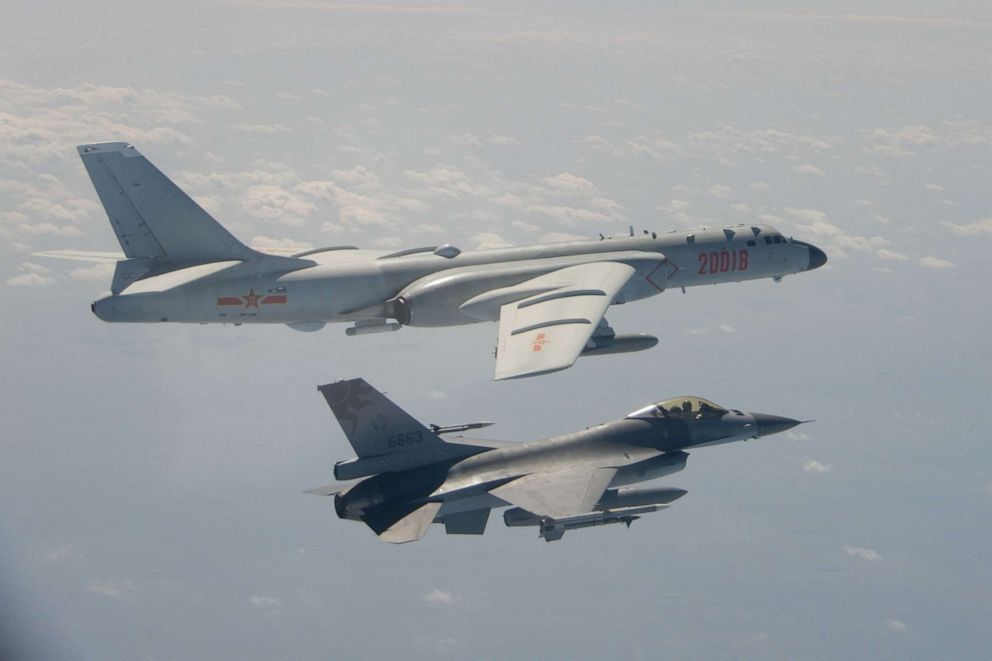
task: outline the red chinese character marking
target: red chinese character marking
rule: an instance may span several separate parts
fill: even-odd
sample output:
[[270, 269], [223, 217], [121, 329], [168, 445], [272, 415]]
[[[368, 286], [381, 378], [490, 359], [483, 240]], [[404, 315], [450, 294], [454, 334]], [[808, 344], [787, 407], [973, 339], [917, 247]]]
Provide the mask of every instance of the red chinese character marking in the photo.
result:
[[545, 333], [538, 333], [533, 342], [532, 349], [533, 352], [538, 352], [543, 349], [543, 345], [547, 342], [546, 338]]

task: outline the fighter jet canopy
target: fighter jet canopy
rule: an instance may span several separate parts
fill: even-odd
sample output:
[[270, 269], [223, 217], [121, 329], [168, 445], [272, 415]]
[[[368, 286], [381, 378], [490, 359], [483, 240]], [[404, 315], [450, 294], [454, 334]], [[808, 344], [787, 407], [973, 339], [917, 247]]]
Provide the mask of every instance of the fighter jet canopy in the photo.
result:
[[665, 400], [638, 410], [627, 416], [629, 418], [662, 417], [687, 418], [719, 417], [727, 413], [726, 409], [711, 401], [696, 396], [682, 396]]

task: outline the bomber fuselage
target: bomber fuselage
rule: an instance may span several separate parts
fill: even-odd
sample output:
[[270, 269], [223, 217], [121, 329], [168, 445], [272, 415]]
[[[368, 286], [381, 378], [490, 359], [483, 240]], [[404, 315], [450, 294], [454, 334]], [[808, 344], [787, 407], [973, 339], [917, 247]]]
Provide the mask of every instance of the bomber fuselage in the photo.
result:
[[736, 226], [731, 228], [684, 231], [535, 246], [472, 251], [432, 250], [391, 253], [346, 248], [318, 250], [292, 259], [262, 256], [257, 260], [192, 265], [155, 275], [154, 264], [121, 262], [115, 282], [115, 292], [93, 303], [94, 314], [109, 322], [283, 323], [305, 330], [319, 328], [323, 323], [392, 319], [404, 324], [424, 326], [448, 326], [495, 320], [499, 306], [464, 306], [465, 302], [494, 289], [515, 285], [565, 267], [595, 261], [614, 261], [632, 264], [638, 271], [614, 299], [616, 304], [654, 296], [666, 289], [766, 278], [777, 278], [815, 268], [826, 261], [822, 251], [808, 244], [786, 238], [769, 226]]

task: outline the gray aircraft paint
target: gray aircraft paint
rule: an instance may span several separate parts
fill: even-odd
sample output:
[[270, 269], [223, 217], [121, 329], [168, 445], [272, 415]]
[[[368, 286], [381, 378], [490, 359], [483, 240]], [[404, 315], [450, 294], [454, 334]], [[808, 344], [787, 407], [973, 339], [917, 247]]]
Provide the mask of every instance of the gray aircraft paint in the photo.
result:
[[[434, 327], [500, 321], [496, 379], [544, 374], [569, 367], [581, 355], [640, 351], [655, 345], [658, 339], [648, 335], [617, 335], [603, 317], [608, 306], [650, 298], [668, 289], [781, 277], [821, 267], [827, 257], [815, 246], [785, 237], [767, 224], [644, 234], [534, 246], [468, 251], [445, 245], [388, 252], [337, 246], [308, 250], [289, 256], [266, 254], [242, 244], [134, 148], [124, 142], [83, 145], [77, 148], [127, 258], [117, 262], [110, 293], [91, 304], [94, 315], [107, 322], [280, 323], [300, 331], [316, 331], [328, 322], [353, 322], [348, 335], [397, 330], [403, 325]], [[92, 255], [61, 253], [48, 256], [97, 259]]]
[[[444, 524], [448, 534], [483, 534], [491, 508], [512, 507], [505, 520], [507, 526], [536, 525], [546, 541], [558, 540], [567, 530], [611, 523], [630, 523], [644, 514], [665, 508], [685, 491], [617, 489], [683, 470], [689, 457], [687, 449], [745, 440], [784, 431], [801, 423], [790, 418], [725, 409], [696, 397], [681, 397], [640, 408], [624, 418], [575, 432], [525, 443], [494, 443], [457, 437], [450, 443], [435, 435], [362, 379], [351, 379], [319, 387], [360, 458], [337, 463], [334, 475], [366, 476], [364, 480], [347, 486], [312, 488], [311, 493], [333, 497], [339, 517], [366, 522], [384, 541], [403, 543], [422, 538], [430, 521]], [[519, 506], [520, 502], [541, 504], [543, 491], [553, 502], [559, 490], [584, 489], [589, 479], [588, 508], [556, 516]], [[370, 457], [366, 454], [375, 447], [377, 453]]]

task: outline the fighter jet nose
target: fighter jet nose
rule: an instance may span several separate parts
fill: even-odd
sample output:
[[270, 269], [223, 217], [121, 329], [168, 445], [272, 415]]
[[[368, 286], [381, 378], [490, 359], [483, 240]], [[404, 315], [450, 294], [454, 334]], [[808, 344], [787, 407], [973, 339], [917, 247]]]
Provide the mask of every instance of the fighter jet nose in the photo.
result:
[[827, 257], [824, 251], [810, 244], [808, 248], [809, 252], [809, 263], [806, 270], [814, 270], [824, 265], [827, 261]]
[[752, 413], [757, 429], [757, 435], [761, 437], [786, 431], [802, 423], [800, 421], [785, 417], [760, 413]]

